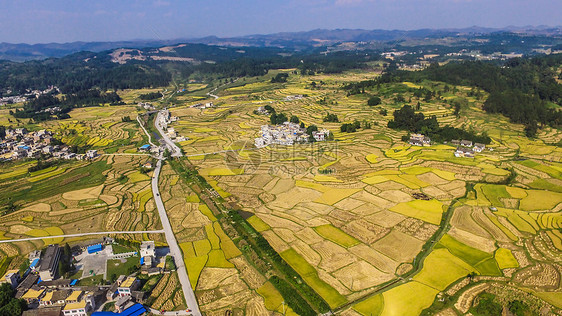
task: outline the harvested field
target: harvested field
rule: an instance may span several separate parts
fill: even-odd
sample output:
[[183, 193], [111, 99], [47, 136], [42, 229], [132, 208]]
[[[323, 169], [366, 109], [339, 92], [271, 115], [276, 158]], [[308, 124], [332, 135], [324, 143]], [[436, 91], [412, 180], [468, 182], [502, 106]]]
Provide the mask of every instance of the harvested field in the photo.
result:
[[373, 244], [374, 249], [398, 262], [410, 262], [421, 249], [423, 242], [415, 238], [396, 230], [391, 230], [391, 232], [384, 237]]

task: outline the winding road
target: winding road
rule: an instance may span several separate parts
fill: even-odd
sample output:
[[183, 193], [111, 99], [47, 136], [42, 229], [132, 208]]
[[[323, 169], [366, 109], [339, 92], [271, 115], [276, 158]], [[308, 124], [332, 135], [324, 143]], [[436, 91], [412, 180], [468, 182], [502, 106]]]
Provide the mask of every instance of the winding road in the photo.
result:
[[[170, 254], [174, 259], [178, 276], [184, 295], [185, 301], [190, 311], [172, 311], [161, 313], [155, 310], [150, 311], [155, 314], [172, 315], [194, 315], [201, 316], [196, 298], [190, 283], [181, 250], [173, 232], [167, 213], [159, 192], [158, 182], [163, 160], [162, 156], [160, 156], [156, 165], [151, 182], [153, 196], [160, 218], [167, 243], [170, 249]], [[169, 147], [173, 157], [182, 156], [182, 154], [178, 147], [169, 139], [160, 126], [162, 118], [160, 110], [154, 122], [155, 126]], [[145, 129], [138, 116], [137, 118], [140, 126], [149, 138], [149, 143], [153, 146], [149, 132]]]

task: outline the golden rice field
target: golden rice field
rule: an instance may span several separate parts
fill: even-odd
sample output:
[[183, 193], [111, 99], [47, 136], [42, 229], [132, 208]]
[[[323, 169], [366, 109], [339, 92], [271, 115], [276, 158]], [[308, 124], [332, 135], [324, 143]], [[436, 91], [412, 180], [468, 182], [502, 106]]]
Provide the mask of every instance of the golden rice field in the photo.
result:
[[[340, 89], [342, 84], [377, 77], [373, 72], [357, 71], [334, 75], [303, 76], [290, 74], [286, 84], [270, 84], [267, 76], [220, 90], [220, 98], [213, 101], [218, 107], [204, 110], [188, 108], [200, 99], [188, 94], [171, 99], [171, 114], [180, 118], [170, 126], [189, 140], [179, 143], [189, 160], [223, 200], [236, 203], [248, 216], [249, 222], [318, 295], [339, 315], [417, 315], [429, 307], [432, 314], [440, 311], [436, 299], [444, 295], [458, 299], [445, 309], [458, 314], [474, 291], [472, 281], [523, 291], [544, 303], [545, 310], [559, 313], [562, 308], [559, 297], [562, 253], [562, 149], [552, 145], [562, 139], [561, 131], [545, 127], [534, 141], [524, 137], [523, 127], [508, 122], [503, 116], [485, 114], [481, 108], [484, 100], [468, 96], [471, 87], [459, 87], [453, 92], [444, 90], [444, 84], [431, 82], [386, 84], [367, 92], [382, 97], [382, 104], [374, 108], [366, 106], [368, 95], [348, 95]], [[247, 260], [219, 224], [221, 215], [165, 164], [160, 179], [161, 195], [183, 252], [191, 283], [204, 313], [223, 316], [226, 310], [249, 315], [282, 314], [283, 296]], [[56, 226], [65, 233], [86, 229], [153, 229], [159, 225], [150, 194], [149, 178], [130, 167], [142, 158], [112, 156], [105, 158], [110, 166], [102, 171], [108, 177], [96, 184], [29, 202], [22, 209], [0, 219], [0, 236], [55, 235], [53, 220], [62, 222]], [[425, 116], [435, 115], [440, 123], [487, 133], [494, 141], [473, 159], [454, 157], [455, 147], [444, 143], [420, 148], [400, 141], [405, 132], [386, 128], [393, 112], [404, 104], [393, 101], [398, 92], [413, 106], [419, 101]], [[133, 149], [144, 140], [135, 124], [120, 122], [120, 115], [134, 109], [126, 106], [75, 110], [71, 119], [49, 123], [63, 140], [121, 152]], [[298, 116], [307, 126], [313, 124], [332, 131], [336, 141], [288, 147], [272, 146], [256, 149], [253, 145], [262, 125], [269, 123], [269, 117], [253, 113], [263, 105], [271, 105], [279, 112]], [[34, 186], [70, 173], [78, 167], [56, 168], [24, 178], [26, 167], [13, 166], [0, 174], [0, 180], [13, 179]], [[412, 90], [420, 86], [441, 91], [441, 98], [426, 102], [415, 97]], [[341, 122], [369, 122], [372, 128], [350, 133], [339, 132]], [[464, 97], [468, 104], [456, 118], [449, 100]], [[327, 113], [337, 114], [340, 123], [322, 122]], [[122, 93], [133, 103], [141, 92], [127, 91]], [[303, 99], [287, 100], [287, 95], [304, 95]], [[128, 180], [122, 185], [116, 180], [123, 174]], [[388, 115], [379, 114], [380, 109], [388, 110]], [[5, 253], [25, 249], [5, 249]]]
[[[215, 213], [209, 208], [183, 180], [178, 178], [169, 165], [165, 165], [162, 170], [160, 181], [161, 193], [174, 232], [182, 250], [191, 285], [199, 301], [201, 310], [207, 314], [223, 315], [226, 310], [245, 311], [258, 315], [268, 312], [266, 307], [276, 303], [280, 294], [274, 289], [267, 289], [263, 288], [267, 281], [246, 259], [221, 227]], [[211, 172], [225, 172], [221, 169], [215, 169]], [[277, 304], [273, 310], [279, 309]], [[261, 287], [263, 292], [258, 291]]]
[[[134, 230], [151, 230], [160, 228], [159, 220], [152, 197], [150, 186], [150, 177], [144, 175], [140, 178], [137, 170], [146, 159], [141, 156], [102, 156], [92, 163], [84, 162], [69, 162], [37, 175], [22, 177], [2, 185], [4, 190], [9, 190], [19, 208], [14, 212], [0, 217], [0, 229], [6, 237], [16, 238], [28, 236], [38, 237], [86, 232]], [[25, 193], [31, 188], [32, 196]]]
[[[507, 269], [514, 280], [527, 253], [535, 253], [546, 261], [558, 258], [562, 241], [556, 230], [559, 224], [555, 215], [562, 207], [558, 192], [562, 192], [560, 177], [562, 151], [546, 144], [562, 138], [559, 132], [551, 131], [534, 142], [524, 138], [520, 127], [511, 127], [502, 117], [469, 110], [458, 120], [445, 100], [463, 95], [467, 88], [421, 106], [425, 115], [436, 115], [442, 124], [488, 131], [494, 140], [491, 148], [471, 159], [453, 157], [453, 146], [412, 147], [399, 140], [404, 133], [385, 128], [390, 116], [384, 117], [367, 107], [365, 96], [347, 96], [336, 87], [357, 74], [306, 77], [292, 76], [281, 90], [262, 82], [225, 90], [215, 109], [197, 110], [179, 106], [171, 112], [181, 118], [173, 128], [191, 139], [181, 144], [186, 154], [197, 154], [244, 148], [240, 151], [193, 157], [189, 159], [219, 194], [239, 204], [244, 211], [254, 214], [247, 220], [303, 276], [304, 280], [334, 308], [375, 291], [378, 286], [411, 269], [414, 259], [437, 230], [446, 211], [452, 207], [449, 236], [456, 242], [431, 251], [409, 282], [345, 310], [349, 313], [392, 315], [406, 313], [417, 314], [432, 304], [438, 291], [446, 290], [473, 271], [485, 278], [504, 277], [503, 270]], [[292, 147], [272, 146], [257, 150], [250, 150], [261, 125], [268, 124], [268, 117], [254, 114], [254, 109], [267, 104], [288, 115], [296, 115], [305, 123], [327, 128], [333, 132], [337, 142]], [[339, 123], [326, 123], [321, 120], [327, 112], [337, 114], [340, 122], [369, 121], [373, 128], [348, 134], [339, 132]], [[479, 185], [467, 193], [467, 183], [503, 181], [512, 170], [517, 174], [513, 186]], [[400, 106], [384, 96], [382, 107], [391, 112]], [[425, 293], [407, 305], [403, 303], [409, 291]], [[285, 101], [286, 95], [306, 94], [305, 99]], [[483, 101], [468, 97], [472, 109], [477, 109]], [[512, 158], [517, 151], [529, 160], [515, 162]], [[324, 82], [319, 88], [310, 89], [309, 82]], [[531, 252], [526, 245], [540, 245]], [[447, 277], [433, 273], [437, 269]], [[330, 169], [329, 175], [318, 171]], [[405, 87], [414, 87], [412, 83], [405, 83]]]

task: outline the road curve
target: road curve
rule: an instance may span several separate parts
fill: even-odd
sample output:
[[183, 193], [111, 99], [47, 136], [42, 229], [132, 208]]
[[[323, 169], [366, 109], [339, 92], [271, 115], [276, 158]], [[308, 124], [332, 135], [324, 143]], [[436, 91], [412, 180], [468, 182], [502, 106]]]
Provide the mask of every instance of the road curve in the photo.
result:
[[[182, 253], [175, 237], [163, 203], [159, 193], [158, 180], [162, 164], [162, 160], [158, 160], [152, 179], [152, 187], [153, 195], [160, 217], [162, 226], [165, 234], [166, 240], [170, 249], [170, 253], [174, 259], [179, 280], [181, 284], [187, 306], [192, 311], [188, 314], [199, 316], [201, 315], [195, 295], [191, 287], [189, 280]], [[168, 315], [176, 315], [174, 314], [165, 314]]]
[[78, 237], [94, 235], [98, 235], [121, 234], [129, 234], [152, 233], [164, 233], [164, 230], [149, 230], [145, 231], [115, 231], [95, 232], [79, 233], [75, 234], [59, 235], [54, 236], [34, 237], [25, 238], [17, 239], [12, 239], [0, 240], [0, 243], [5, 243], [25, 241], [38, 240], [50, 238], [61, 238]]

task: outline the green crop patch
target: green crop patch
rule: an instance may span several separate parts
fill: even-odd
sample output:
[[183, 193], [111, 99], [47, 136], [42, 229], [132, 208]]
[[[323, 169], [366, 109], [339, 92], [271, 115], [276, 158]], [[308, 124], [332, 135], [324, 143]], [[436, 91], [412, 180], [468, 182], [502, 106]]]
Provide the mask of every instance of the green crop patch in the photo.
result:
[[443, 237], [435, 247], [437, 249], [443, 247], [447, 249], [452, 254], [461, 259], [470, 265], [474, 267], [479, 263], [485, 260], [493, 257], [493, 254], [487, 253], [483, 251], [473, 248], [462, 243], [458, 241], [449, 235], [447, 234], [443, 236]]
[[330, 224], [314, 227], [314, 229], [318, 234], [327, 239], [343, 247], [349, 248], [360, 243], [360, 241], [349, 235], [337, 228]]
[[332, 309], [346, 303], [347, 299], [331, 286], [327, 283], [319, 278], [318, 274], [314, 267], [307, 262], [304, 258], [293, 249], [289, 249], [280, 253], [281, 257], [302, 277], [304, 281], [322, 297], [330, 306]]

